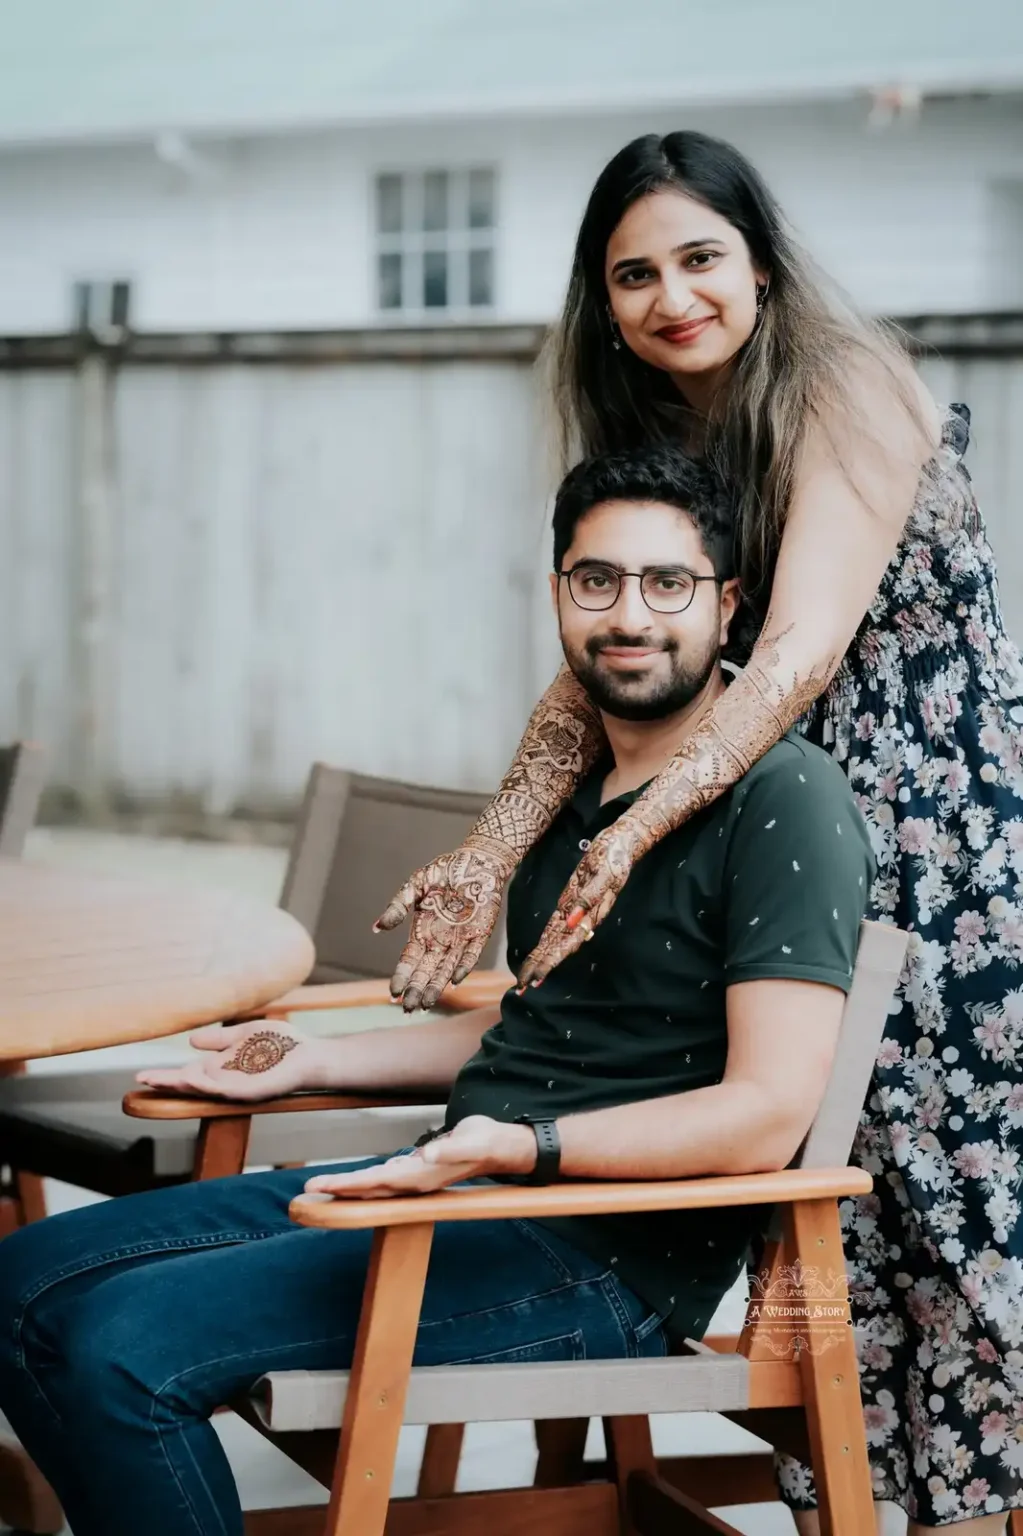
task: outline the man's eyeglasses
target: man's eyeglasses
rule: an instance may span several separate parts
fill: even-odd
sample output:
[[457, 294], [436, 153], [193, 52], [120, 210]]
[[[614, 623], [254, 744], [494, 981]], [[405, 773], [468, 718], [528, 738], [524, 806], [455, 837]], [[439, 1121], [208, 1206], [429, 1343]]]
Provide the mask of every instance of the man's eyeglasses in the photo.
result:
[[594, 562], [581, 562], [569, 570], [557, 573], [559, 581], [566, 580], [572, 601], [580, 608], [589, 611], [603, 611], [611, 609], [617, 603], [625, 578], [638, 578], [643, 599], [650, 611], [667, 614], [684, 612], [693, 601], [699, 581], [711, 581], [720, 584], [722, 579], [715, 576], [698, 575], [681, 566], [648, 569], [641, 572], [620, 571], [613, 566]]

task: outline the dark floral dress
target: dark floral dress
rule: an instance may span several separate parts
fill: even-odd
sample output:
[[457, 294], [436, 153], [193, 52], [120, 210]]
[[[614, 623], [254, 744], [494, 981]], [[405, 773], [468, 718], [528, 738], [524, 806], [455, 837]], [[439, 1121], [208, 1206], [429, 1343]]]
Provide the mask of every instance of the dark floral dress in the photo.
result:
[[[968, 442], [969, 412], [953, 405], [946, 419], [941, 453], [924, 480], [900, 547], [836, 679], [806, 722], [807, 732], [843, 764], [868, 826], [878, 867], [869, 915], [911, 930], [909, 958], [879, 1056], [872, 1093], [861, 1118], [855, 1157], [875, 1178], [873, 1194], [843, 1204], [842, 1216], [853, 1295], [867, 1433], [877, 1499], [893, 1499], [923, 1524], [940, 1526], [1023, 1506], [1023, 766], [1023, 663], [1003, 627], [992, 552], [962, 458]], [[778, 1458], [782, 1496], [795, 1509], [813, 1506], [811, 1474], [794, 1460]]]

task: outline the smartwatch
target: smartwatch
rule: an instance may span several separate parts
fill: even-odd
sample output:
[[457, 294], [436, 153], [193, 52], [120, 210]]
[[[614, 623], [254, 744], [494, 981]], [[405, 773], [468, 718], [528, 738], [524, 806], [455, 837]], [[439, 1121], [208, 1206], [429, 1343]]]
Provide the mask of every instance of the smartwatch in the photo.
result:
[[531, 1126], [536, 1139], [537, 1155], [535, 1167], [529, 1174], [522, 1177], [522, 1182], [532, 1185], [547, 1185], [558, 1181], [560, 1168], [561, 1146], [555, 1119], [523, 1115], [517, 1117], [513, 1123]]

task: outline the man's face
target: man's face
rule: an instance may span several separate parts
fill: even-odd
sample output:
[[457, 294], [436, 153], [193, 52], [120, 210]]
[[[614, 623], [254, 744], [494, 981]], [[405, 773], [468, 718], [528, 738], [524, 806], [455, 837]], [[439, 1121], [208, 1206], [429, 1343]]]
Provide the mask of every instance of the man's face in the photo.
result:
[[[610, 716], [627, 720], [651, 720], [678, 712], [698, 696], [715, 672], [738, 597], [738, 582], [692, 581], [688, 578], [715, 576], [693, 520], [675, 508], [658, 503], [608, 502], [596, 506], [578, 522], [571, 545], [562, 562], [562, 577], [552, 576], [552, 590], [566, 662], [595, 704]], [[660, 608], [675, 608], [692, 596], [684, 611], [662, 612]], [[641, 581], [622, 572], [643, 573]]]

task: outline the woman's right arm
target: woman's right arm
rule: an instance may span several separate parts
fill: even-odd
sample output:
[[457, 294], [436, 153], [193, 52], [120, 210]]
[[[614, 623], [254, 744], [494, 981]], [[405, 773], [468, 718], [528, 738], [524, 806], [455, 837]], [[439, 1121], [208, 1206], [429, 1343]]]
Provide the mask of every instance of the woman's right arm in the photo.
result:
[[413, 873], [375, 925], [382, 929], [394, 929], [412, 912], [412, 931], [391, 983], [392, 996], [401, 999], [406, 1012], [432, 1007], [448, 983], [461, 981], [476, 965], [495, 924], [506, 882], [527, 851], [538, 841], [599, 756], [606, 740], [598, 712], [568, 668], [564, 666], [533, 712], [512, 765], [496, 793], [461, 846]]

